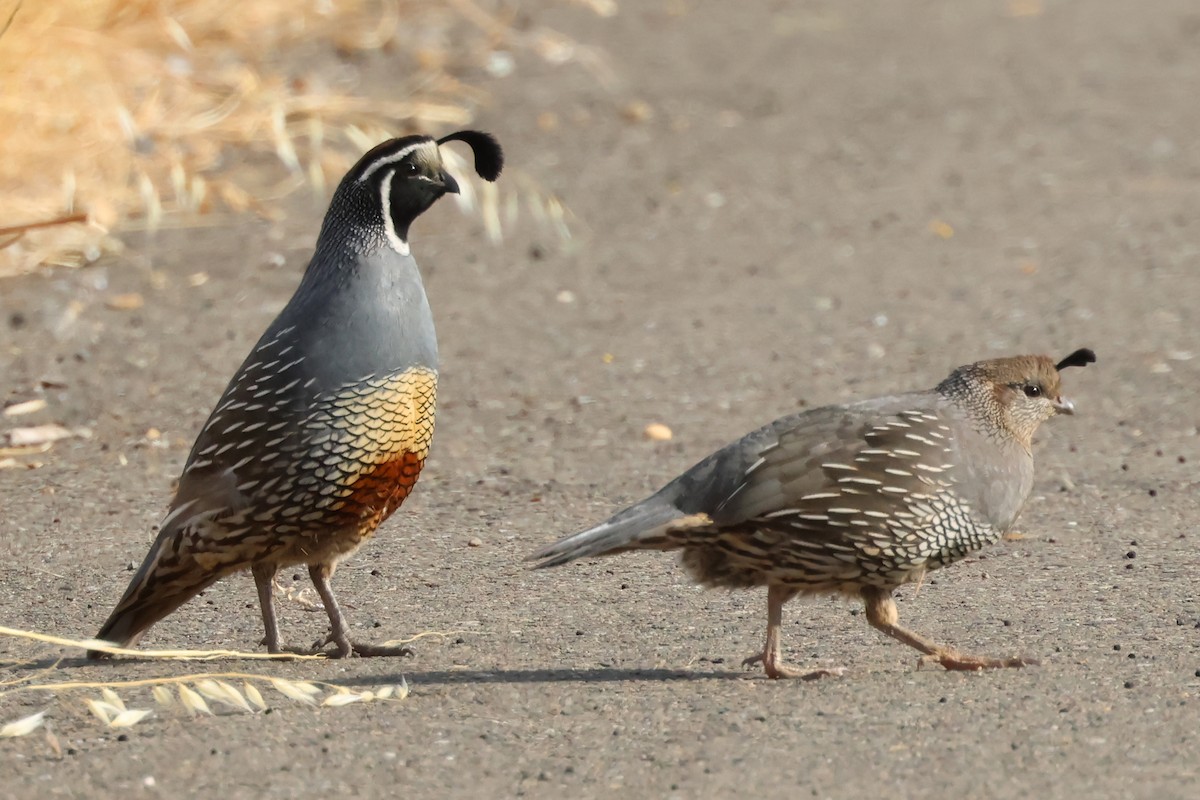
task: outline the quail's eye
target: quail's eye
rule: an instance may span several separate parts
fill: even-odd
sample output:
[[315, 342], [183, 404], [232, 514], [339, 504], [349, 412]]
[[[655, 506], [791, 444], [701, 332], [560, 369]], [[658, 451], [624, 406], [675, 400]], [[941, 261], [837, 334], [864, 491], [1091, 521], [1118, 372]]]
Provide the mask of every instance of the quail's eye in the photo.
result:
[[408, 176], [416, 175], [419, 171], [417, 166], [414, 162], [408, 161], [402, 161], [398, 167], [398, 171], [401, 175]]
[[1042, 389], [1039, 385], [1033, 384], [1027, 384], [1022, 387], [1024, 393], [1027, 397], [1034, 398], [1042, 396]]

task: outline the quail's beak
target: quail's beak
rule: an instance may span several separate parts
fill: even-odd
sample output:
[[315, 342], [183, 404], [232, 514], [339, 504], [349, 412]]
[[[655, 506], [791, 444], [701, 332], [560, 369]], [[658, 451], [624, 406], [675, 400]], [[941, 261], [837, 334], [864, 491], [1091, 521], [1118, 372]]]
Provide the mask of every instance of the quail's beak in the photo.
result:
[[454, 178], [447, 172], [443, 171], [440, 177], [440, 181], [446, 193], [456, 194], [460, 194], [460, 187]]
[[1073, 402], [1070, 399], [1060, 396], [1053, 401], [1053, 406], [1058, 414], [1074, 415], [1075, 409]]

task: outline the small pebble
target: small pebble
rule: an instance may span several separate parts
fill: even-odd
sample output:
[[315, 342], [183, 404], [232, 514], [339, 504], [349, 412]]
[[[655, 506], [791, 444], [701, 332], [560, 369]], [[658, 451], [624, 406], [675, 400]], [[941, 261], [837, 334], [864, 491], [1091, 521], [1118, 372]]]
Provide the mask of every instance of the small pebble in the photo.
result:
[[483, 545], [483, 541], [479, 537], [474, 537], [469, 539], [467, 543], [469, 547], [480, 547]]
[[642, 100], [634, 100], [626, 105], [622, 110], [622, 115], [626, 121], [633, 123], [641, 123], [646, 121], [653, 117], [654, 113], [654, 109], [646, 102]]
[[105, 305], [109, 308], [115, 310], [136, 310], [142, 308], [145, 302], [143, 296], [139, 293], [133, 292], [129, 293], [115, 295], [107, 299]]
[[651, 423], [646, 426], [644, 430], [644, 436], [651, 441], [667, 441], [673, 439], [673, 432], [667, 425], [660, 423]]

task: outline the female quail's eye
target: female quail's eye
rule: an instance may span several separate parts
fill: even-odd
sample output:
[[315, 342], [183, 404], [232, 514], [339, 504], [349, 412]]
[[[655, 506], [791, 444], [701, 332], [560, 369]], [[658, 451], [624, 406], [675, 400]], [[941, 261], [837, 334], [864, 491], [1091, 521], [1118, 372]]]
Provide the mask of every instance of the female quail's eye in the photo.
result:
[[1038, 397], [1042, 395], [1042, 390], [1040, 386], [1031, 384], [1027, 384], [1023, 388], [1024, 393], [1027, 397], [1034, 398]]

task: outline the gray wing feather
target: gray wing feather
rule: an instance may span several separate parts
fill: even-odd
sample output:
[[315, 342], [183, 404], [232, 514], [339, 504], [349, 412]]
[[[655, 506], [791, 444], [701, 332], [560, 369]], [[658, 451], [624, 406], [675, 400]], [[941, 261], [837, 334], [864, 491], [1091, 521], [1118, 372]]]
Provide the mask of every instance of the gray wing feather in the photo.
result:
[[684, 539], [732, 526], [787, 508], [827, 483], [819, 464], [832, 459], [848, 459], [865, 442], [861, 437], [874, 421], [923, 401], [929, 403], [928, 395], [921, 392], [846, 406], [821, 408], [780, 418], [705, 458], [649, 498], [622, 511], [600, 525], [571, 535], [534, 553], [530, 559], [543, 561], [538, 567], [555, 566], [577, 558], [612, 554], [632, 549], [668, 549], [681, 545]]

